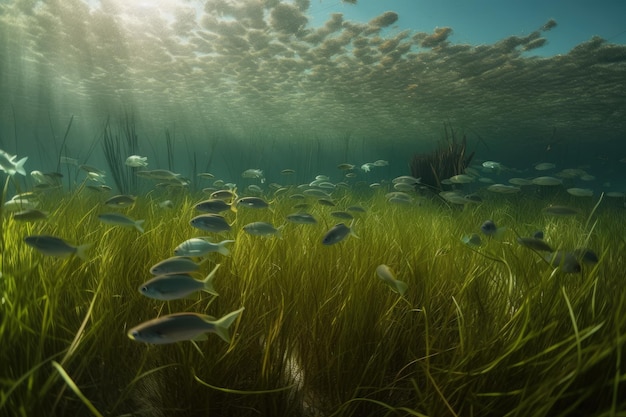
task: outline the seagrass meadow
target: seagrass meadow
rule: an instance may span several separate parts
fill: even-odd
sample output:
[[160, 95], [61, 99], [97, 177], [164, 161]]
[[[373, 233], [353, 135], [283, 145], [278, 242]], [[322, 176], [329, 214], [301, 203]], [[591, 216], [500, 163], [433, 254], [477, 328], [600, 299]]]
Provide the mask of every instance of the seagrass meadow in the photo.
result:
[[626, 8], [621, 1], [561, 2], [414, 0], [0, 0], [0, 417], [211, 417], [626, 417], [626, 50], [623, 18]]
[[[154, 195], [140, 196], [127, 215], [145, 219], [145, 232], [98, 223], [96, 215], [103, 210], [102, 197], [84, 189], [71, 193], [53, 191], [40, 195], [42, 206], [51, 212], [44, 222], [22, 223], [3, 217], [1, 354], [2, 386], [0, 408], [3, 415], [35, 415], [46, 409], [46, 415], [263, 415], [306, 416], [330, 415], [497, 416], [623, 416], [625, 367], [622, 361], [626, 339], [626, 296], [623, 290], [625, 244], [623, 230], [612, 226], [625, 222], [625, 210], [607, 200], [578, 202], [579, 216], [551, 217], [542, 212], [545, 200], [524, 195], [487, 197], [480, 205], [448, 206], [437, 199], [422, 197], [419, 205], [390, 204], [382, 191], [339, 190], [334, 199], [342, 206], [359, 204], [366, 209], [352, 225], [355, 235], [331, 247], [320, 244], [327, 227], [335, 223], [328, 206], [314, 205], [310, 212], [320, 220], [317, 225], [285, 224], [281, 238], [247, 235], [239, 226], [258, 219], [279, 224], [292, 211], [294, 188], [272, 197], [271, 211], [242, 208], [227, 215], [233, 223], [231, 255], [210, 254], [198, 273], [202, 275], [221, 263], [214, 285], [219, 297], [202, 292], [186, 299], [162, 302], [144, 297], [138, 290], [152, 264], [171, 255], [173, 246], [189, 237], [203, 235], [188, 225], [200, 196], [179, 193], [171, 197], [176, 209], [159, 209]], [[210, 334], [208, 340], [161, 345], [140, 344], [127, 338], [126, 331], [140, 322], [167, 313], [194, 311], [218, 317], [241, 307], [246, 308], [231, 329], [230, 344]], [[551, 267], [539, 253], [516, 243], [516, 234], [526, 235], [538, 228], [546, 231], [546, 240], [557, 248], [592, 247], [601, 260], [573, 274]], [[46, 257], [23, 243], [23, 236], [36, 234], [60, 235], [74, 243], [92, 242], [87, 259]], [[461, 241], [464, 234], [477, 231], [486, 217], [508, 227], [502, 234], [472, 248]], [[401, 297], [374, 274], [377, 265], [385, 263], [409, 286]]]

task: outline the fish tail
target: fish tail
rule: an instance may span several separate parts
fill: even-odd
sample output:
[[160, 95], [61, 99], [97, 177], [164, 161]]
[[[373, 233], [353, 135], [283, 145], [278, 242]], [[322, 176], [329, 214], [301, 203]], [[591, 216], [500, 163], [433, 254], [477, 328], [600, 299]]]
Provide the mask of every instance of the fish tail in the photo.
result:
[[239, 316], [244, 309], [243, 306], [241, 309], [237, 310], [226, 315], [221, 318], [213, 323], [215, 327], [214, 332], [221, 338], [229, 344], [231, 340], [229, 332], [229, 328], [232, 324]]
[[404, 282], [403, 281], [395, 280], [395, 286], [394, 284], [397, 293], [402, 297], [408, 288], [408, 285]]
[[207, 276], [203, 281], [204, 285], [204, 290], [209, 293], [217, 296], [219, 295], [214, 288], [213, 283], [217, 269], [220, 267], [220, 264], [216, 264], [214, 268]]
[[76, 254], [79, 258], [84, 260], [87, 259], [86, 252], [93, 244], [92, 243], [88, 243], [86, 244], [80, 245], [76, 247]]
[[146, 220], [137, 220], [134, 225], [137, 230], [141, 233], [144, 233], [144, 230], [142, 226], [145, 221]]
[[233, 240], [224, 240], [224, 241], [217, 243], [218, 247], [217, 251], [221, 254], [225, 256], [229, 256], [230, 254], [230, 250], [225, 246], [227, 243], [231, 243], [235, 241]]
[[15, 164], [15, 171], [24, 176], [26, 175], [26, 172], [23, 166], [27, 160], [28, 158], [29, 157], [25, 157], [21, 159]]
[[282, 230], [283, 230], [285, 226], [284, 224], [280, 226], [275, 230], [277, 230], [275, 235], [280, 239], [282, 239]]

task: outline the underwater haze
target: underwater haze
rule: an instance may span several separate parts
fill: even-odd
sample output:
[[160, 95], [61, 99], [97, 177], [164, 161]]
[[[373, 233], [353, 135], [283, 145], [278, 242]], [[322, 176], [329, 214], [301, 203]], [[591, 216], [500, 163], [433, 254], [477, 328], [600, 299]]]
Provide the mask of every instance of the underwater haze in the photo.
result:
[[[239, 145], [232, 149], [218, 143], [217, 154], [248, 153], [256, 146], [264, 147], [263, 164], [275, 157], [291, 157], [294, 149], [318, 140], [329, 158], [344, 159], [346, 146], [363, 158], [399, 158], [407, 151], [430, 149], [440, 137], [444, 122], [504, 153], [528, 145], [537, 153], [557, 141], [563, 150], [612, 149], [623, 136], [624, 122], [624, 37], [617, 25], [624, 8], [617, 2], [603, 2], [593, 6], [546, 6], [518, 1], [505, 8], [489, 1], [478, 1], [473, 7], [452, 2], [387, 2], [305, 1], [78, 1], [20, 1], [0, 2], [0, 93], [0, 139], [16, 154], [62, 133], [72, 115], [74, 122], [66, 143], [71, 157], [84, 156], [109, 116], [114, 121], [129, 113], [137, 123], [144, 153], [149, 153], [148, 140], [161, 152], [165, 128], [198, 151], [217, 138]], [[552, 36], [558, 39], [559, 53], [546, 56], [540, 51], [551, 46]], [[19, 137], [20, 150], [11, 141]], [[560, 32], [572, 35], [566, 42]], [[57, 165], [43, 157], [41, 163]], [[453, 22], [462, 27], [459, 36]]]
[[626, 137], [626, 3], [621, 1], [359, 0], [0, 0], [0, 416], [92, 416], [457, 417], [614, 417], [626, 415]]

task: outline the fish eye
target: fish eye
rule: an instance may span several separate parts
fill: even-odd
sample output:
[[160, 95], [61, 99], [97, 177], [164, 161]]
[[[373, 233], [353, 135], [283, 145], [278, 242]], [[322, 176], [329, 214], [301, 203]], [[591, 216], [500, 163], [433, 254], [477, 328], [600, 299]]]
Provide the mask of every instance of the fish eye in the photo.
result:
[[144, 293], [148, 291], [148, 287], [146, 286], [142, 286], [140, 289], [140, 291]]
[[137, 331], [131, 331], [129, 334], [129, 335], [132, 339], [136, 339], [139, 335], [139, 332]]

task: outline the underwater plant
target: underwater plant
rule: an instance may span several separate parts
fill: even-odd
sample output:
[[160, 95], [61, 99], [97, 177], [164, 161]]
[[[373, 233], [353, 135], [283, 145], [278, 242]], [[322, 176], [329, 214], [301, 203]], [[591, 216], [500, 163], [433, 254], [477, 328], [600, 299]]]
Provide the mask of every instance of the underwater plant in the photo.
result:
[[430, 187], [435, 190], [442, 191], [442, 180], [464, 173], [465, 168], [469, 165], [473, 157], [474, 151], [467, 156], [467, 143], [465, 134], [460, 140], [457, 140], [454, 130], [450, 127], [444, 125], [444, 133], [445, 137], [440, 142], [438, 148], [428, 153], [415, 154], [410, 163], [411, 175], [416, 178], [421, 178], [421, 183]]
[[121, 193], [126, 194], [136, 193], [137, 189], [137, 177], [135, 174], [136, 168], [127, 166], [125, 163], [127, 157], [136, 154], [138, 149], [138, 137], [133, 116], [126, 113], [119, 124], [118, 132], [113, 132], [108, 117], [105, 123], [102, 136], [103, 152], [105, 158], [116, 186]]

